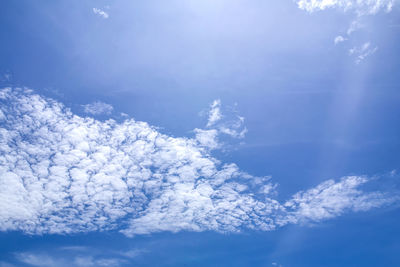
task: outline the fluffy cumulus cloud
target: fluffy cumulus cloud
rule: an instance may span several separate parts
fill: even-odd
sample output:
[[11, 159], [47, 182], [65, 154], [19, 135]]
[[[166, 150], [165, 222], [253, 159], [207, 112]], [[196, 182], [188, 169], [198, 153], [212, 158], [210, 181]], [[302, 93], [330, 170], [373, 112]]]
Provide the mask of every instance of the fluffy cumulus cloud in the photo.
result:
[[380, 11], [390, 12], [396, 0], [298, 0], [297, 3], [299, 8], [307, 11], [312, 12], [320, 10], [324, 10], [330, 8], [337, 8], [341, 9], [345, 11], [350, 10], [355, 11], [358, 15], [371, 14], [375, 14]]
[[105, 115], [111, 114], [111, 113], [113, 110], [113, 106], [112, 106], [109, 104], [103, 102], [97, 101], [90, 104], [83, 105], [84, 111], [84, 112], [89, 114], [96, 115], [107, 114]]
[[[267, 177], [255, 177], [240, 170], [234, 163], [222, 163], [212, 156], [199, 135], [209, 135], [198, 131], [195, 138], [175, 138], [162, 134], [146, 123], [128, 119], [121, 123], [110, 120], [103, 122], [90, 118], [82, 118], [74, 114], [57, 101], [37, 95], [27, 89], [5, 88], [0, 91], [0, 231], [16, 230], [32, 234], [118, 230], [129, 236], [164, 231], [174, 232], [183, 230], [196, 231], [213, 230], [223, 232], [236, 232], [244, 229], [271, 230], [289, 223], [298, 223], [306, 221], [317, 221], [337, 216], [347, 211], [367, 210], [397, 201], [393, 197], [382, 192], [363, 191], [362, 186], [370, 180], [364, 177], [346, 177], [338, 181], [331, 180], [307, 191], [298, 193], [283, 204], [274, 199], [276, 185]], [[27, 254], [25, 259], [36, 260]]]

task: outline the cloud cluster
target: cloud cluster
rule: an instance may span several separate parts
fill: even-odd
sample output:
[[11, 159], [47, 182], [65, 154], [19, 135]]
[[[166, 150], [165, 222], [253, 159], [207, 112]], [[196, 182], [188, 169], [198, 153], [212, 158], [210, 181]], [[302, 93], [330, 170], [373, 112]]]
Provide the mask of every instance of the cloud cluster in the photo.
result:
[[[334, 38], [334, 44], [336, 45], [352, 39], [351, 35], [356, 31], [364, 27], [364, 26], [361, 22], [363, 17], [370, 15], [374, 15], [380, 12], [391, 12], [394, 5], [396, 4], [397, 0], [297, 0], [296, 2], [299, 8], [310, 13], [327, 9], [334, 8], [339, 9], [345, 12], [349, 11], [354, 13], [355, 18], [353, 20], [350, 24], [346, 32], [346, 36], [339, 35]], [[377, 47], [373, 48], [369, 48], [371, 42], [365, 41], [357, 47], [354, 47], [349, 50], [349, 55], [355, 55], [355, 60], [353, 61], [357, 64], [361, 63], [365, 58], [377, 51]]]
[[329, 8], [336, 8], [341, 9], [345, 11], [351, 10], [355, 12], [360, 15], [371, 14], [375, 14], [383, 10], [387, 12], [390, 12], [396, 0], [298, 0], [297, 3], [299, 8], [307, 11], [311, 12], [328, 9]]
[[90, 104], [83, 105], [84, 109], [84, 112], [90, 114], [95, 115], [99, 115], [103, 114], [110, 115], [113, 110], [113, 106], [112, 106], [109, 104], [103, 102], [97, 101]]
[[359, 211], [388, 204], [397, 200], [380, 192], [365, 192], [360, 187], [369, 180], [363, 177], [346, 177], [339, 181], [329, 181], [307, 191], [296, 194], [283, 205], [273, 197], [276, 186], [268, 177], [255, 177], [240, 170], [234, 163], [222, 163], [210, 155], [197, 133], [195, 138], [174, 138], [161, 133], [146, 123], [128, 119], [121, 123], [110, 120], [103, 122], [90, 118], [82, 118], [74, 114], [57, 101], [39, 96], [28, 89], [7, 88], [0, 90], [0, 231], [17, 230], [32, 234], [101, 231], [116, 229], [129, 236], [164, 231], [174, 232], [183, 230], [196, 231], [213, 230], [221, 232], [236, 232], [244, 229], [271, 230], [287, 224], [308, 221], [317, 221], [336, 216], [346, 211]]

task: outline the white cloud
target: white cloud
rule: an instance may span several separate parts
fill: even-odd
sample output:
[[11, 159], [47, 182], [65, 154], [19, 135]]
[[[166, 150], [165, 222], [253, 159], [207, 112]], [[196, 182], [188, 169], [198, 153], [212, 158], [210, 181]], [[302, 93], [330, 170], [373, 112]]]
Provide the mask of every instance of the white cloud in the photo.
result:
[[92, 9], [94, 13], [95, 14], [105, 19], [107, 19], [109, 16], [109, 14], [103, 10], [102, 9], [94, 8]]
[[373, 54], [377, 51], [378, 47], [375, 47], [371, 48], [371, 46], [370, 42], [365, 42], [362, 46], [358, 47], [354, 47], [349, 50], [349, 54], [355, 57], [355, 63], [358, 64], [362, 62], [365, 58]]
[[121, 259], [115, 258], [99, 258], [97, 259], [91, 256], [79, 256], [74, 259], [74, 260], [73, 264], [78, 267], [89, 267], [93, 266], [98, 267], [98, 266], [107, 267], [111, 267], [120, 266], [121, 264], [126, 262], [127, 261]]
[[48, 253], [19, 252], [14, 254], [17, 261], [33, 266], [42, 267], [68, 267], [72, 266], [79, 267], [89, 267], [93, 266], [114, 267], [119, 266], [128, 262], [126, 259], [114, 257], [107, 257], [96, 255], [92, 255], [91, 253], [84, 255], [81, 254], [75, 255], [53, 256]]
[[[195, 138], [175, 138], [162, 134], [146, 123], [128, 119], [121, 123], [110, 120], [103, 122], [90, 118], [79, 117], [56, 101], [33, 94], [30, 90], [6, 88], [0, 91], [0, 109], [7, 119], [0, 121], [0, 231], [16, 230], [34, 234], [83, 232], [116, 229], [129, 236], [164, 231], [176, 232], [181, 230], [198, 231], [212, 230], [223, 232], [237, 232], [243, 229], [270, 230], [289, 223], [298, 223], [307, 219], [320, 220], [337, 216], [346, 211], [366, 210], [393, 202], [393, 198], [379, 192], [364, 192], [359, 188], [369, 179], [360, 177], [346, 177], [338, 182], [329, 181], [305, 192], [298, 193], [283, 205], [274, 198], [276, 185], [267, 177], [256, 177], [243, 172], [234, 164], [224, 164], [210, 155], [206, 146], [211, 130], [197, 130]], [[34, 262], [35, 257], [24, 255], [24, 259]]]
[[147, 250], [139, 249], [130, 249], [132, 250], [123, 251], [116, 253], [126, 258], [133, 259], [143, 254], [148, 252]]
[[[354, 32], [364, 27], [360, 22], [363, 17], [370, 15], [374, 15], [381, 11], [386, 12], [390, 12], [394, 5], [397, 0], [297, 0], [296, 2], [299, 8], [306, 11], [310, 13], [331, 8], [335, 8], [346, 12], [350, 11], [355, 13], [355, 17], [349, 26], [346, 32], [348, 38], [341, 36], [337, 36], [334, 40], [335, 45], [341, 42], [348, 40], [352, 34]], [[362, 61], [368, 56], [376, 52], [377, 47], [368, 50], [364, 52], [357, 52], [354, 50], [361, 50], [362, 48], [355, 48], [350, 49], [350, 54], [353, 54], [352, 50], [357, 53], [355, 63], [358, 64]]]
[[238, 116], [236, 116], [233, 120], [223, 124], [219, 125], [218, 130], [222, 133], [230, 136], [234, 138], [238, 138], [240, 139], [244, 138], [246, 133], [248, 131], [246, 127], [244, 127], [244, 117]]
[[51, 257], [47, 255], [29, 253], [23, 252], [25, 253], [18, 253], [17, 252], [16, 257], [19, 261], [33, 266], [46, 267], [60, 266], [59, 262]]
[[[93, 247], [77, 246], [67, 246], [65, 247], [55, 247], [46, 249], [46, 251], [31, 251], [17, 252], [13, 253], [14, 259], [19, 262], [27, 264], [31, 266], [46, 267], [50, 266], [65, 267], [75, 266], [76, 267], [105, 266], [110, 266], [114, 267], [131, 263], [139, 256], [148, 252], [148, 250], [135, 248], [122, 250], [115, 250], [101, 249]], [[6, 262], [0, 262], [0, 267], [14, 266]]]
[[[125, 265], [134, 261], [136, 257], [148, 252], [147, 250], [143, 249], [134, 248], [122, 250], [115, 250], [101, 249], [93, 247], [77, 246], [68, 246], [64, 247], [56, 247], [48, 248], [44, 251], [21, 251], [12, 253], [16, 261], [32, 266], [45, 267], [53, 266], [62, 267], [68, 267], [72, 266], [79, 267], [102, 266], [110, 266], [117, 267], [115, 266]], [[0, 262], [0, 267], [14, 266], [4, 262]]]
[[112, 106], [109, 104], [103, 102], [97, 101], [90, 104], [83, 105], [84, 109], [84, 112], [90, 114], [94, 115], [109, 114], [113, 111], [113, 106]]
[[196, 133], [195, 139], [198, 141], [199, 145], [211, 149], [219, 149], [224, 145], [220, 142], [219, 137], [224, 135], [232, 138], [239, 139], [244, 138], [246, 133], [247, 133], [247, 129], [244, 125], [244, 117], [238, 116], [236, 110], [231, 108], [223, 110], [229, 114], [222, 114], [222, 105], [220, 99], [213, 101], [208, 112], [208, 119], [206, 127], [208, 129], [194, 129], [195, 135]]
[[214, 100], [210, 107], [208, 120], [207, 127], [211, 127], [212, 126], [223, 117], [222, 116], [220, 109], [221, 105], [221, 101], [218, 99], [216, 100]]
[[363, 26], [360, 21], [360, 18], [356, 18], [358, 19], [353, 20], [350, 25], [348, 29], [347, 30], [347, 35], [350, 36], [351, 34], [359, 29], [363, 28]]
[[311, 12], [328, 9], [329, 8], [336, 8], [341, 9], [345, 11], [351, 10], [355, 12], [360, 15], [369, 14], [375, 14], [382, 10], [388, 12], [390, 12], [396, 0], [298, 0], [297, 3], [299, 8], [307, 11]]
[[347, 39], [342, 36], [338, 35], [340, 36], [335, 37], [334, 42], [335, 45], [342, 42], [346, 41]]
[[343, 178], [338, 183], [333, 180], [329, 180], [309, 190], [295, 194], [291, 200], [285, 203], [285, 206], [294, 211], [292, 213], [294, 221], [317, 221], [338, 216], [347, 211], [353, 211], [368, 210], [383, 205], [387, 202], [392, 201], [391, 197], [377, 192], [366, 193], [358, 189], [362, 185], [369, 181], [367, 177], [351, 176]]
[[218, 141], [218, 131], [214, 129], [209, 130], [205, 130], [199, 129], [196, 128], [194, 131], [196, 134], [196, 139], [199, 143], [202, 146], [207, 147], [211, 149], [215, 149], [220, 147], [220, 143]]

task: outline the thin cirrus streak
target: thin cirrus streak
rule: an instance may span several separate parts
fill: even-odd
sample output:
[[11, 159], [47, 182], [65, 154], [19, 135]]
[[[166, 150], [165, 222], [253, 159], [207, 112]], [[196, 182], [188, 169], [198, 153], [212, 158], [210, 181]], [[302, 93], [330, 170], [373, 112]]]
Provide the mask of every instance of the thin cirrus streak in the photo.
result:
[[104, 122], [88, 117], [84, 118], [74, 114], [57, 101], [40, 96], [27, 89], [5, 88], [0, 91], [0, 227], [2, 231], [16, 230], [31, 234], [56, 233], [66, 234], [78, 232], [118, 230], [128, 236], [164, 231], [197, 231], [212, 230], [220, 232], [237, 232], [244, 229], [271, 230], [287, 224], [321, 220], [338, 216], [347, 211], [367, 210], [395, 202], [399, 199], [392, 193], [363, 191], [360, 187], [369, 182], [369, 178], [356, 176], [344, 177], [338, 181], [330, 180], [306, 191], [297, 193], [283, 204], [274, 199], [276, 185], [267, 177], [256, 177], [241, 171], [235, 164], [224, 164], [210, 155], [210, 149], [195, 138], [174, 138], [161, 133], [146, 123], [128, 119], [121, 123], [110, 120]]

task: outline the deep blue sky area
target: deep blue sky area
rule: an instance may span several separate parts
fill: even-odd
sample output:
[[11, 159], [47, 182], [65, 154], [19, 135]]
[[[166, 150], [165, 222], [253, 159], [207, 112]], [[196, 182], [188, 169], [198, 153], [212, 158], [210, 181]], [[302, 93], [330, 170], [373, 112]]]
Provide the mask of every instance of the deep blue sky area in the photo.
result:
[[129, 262], [120, 266], [269, 266], [274, 262], [286, 266], [396, 266], [400, 259], [398, 252], [399, 248], [398, 237], [400, 233], [396, 224], [399, 215], [398, 211], [384, 211], [372, 215], [364, 214], [333, 220], [318, 226], [312, 227], [293, 226], [271, 232], [250, 232], [243, 234], [231, 234], [227, 235], [210, 232], [196, 233], [184, 232], [175, 234], [169, 233], [157, 234], [149, 236], [138, 236], [131, 239], [116, 233], [96, 233], [67, 236], [52, 235], [38, 236], [28, 236], [17, 233], [2, 233], [1, 240], [2, 259], [18, 264], [12, 254], [16, 252], [29, 251], [39, 254], [45, 252], [53, 256], [67, 259], [77, 255], [88, 255], [86, 251], [70, 251], [59, 248], [63, 246], [85, 246], [90, 250], [90, 254], [98, 256], [115, 256], [117, 250], [123, 251], [131, 249], [140, 251], [140, 254]]
[[[399, 188], [400, 154], [400, 3], [396, 1], [342, 1], [352, 6], [345, 8], [339, 4], [325, 6], [318, 0], [312, 6], [302, 7], [308, 0], [261, 1], [223, 0], [75, 1], [3, 1], [0, 13], [0, 88], [28, 88], [50, 103], [53, 99], [81, 117], [92, 117], [103, 127], [110, 118], [121, 124], [128, 118], [145, 122], [167, 136], [193, 140], [206, 158], [214, 158], [221, 164], [235, 163], [241, 171], [255, 177], [267, 176], [276, 186], [271, 198], [283, 204], [300, 191], [310, 190], [330, 179], [338, 183], [342, 177], [355, 176], [371, 180], [358, 192], [338, 186], [308, 200], [312, 205], [291, 211], [281, 211], [274, 215], [274, 229], [263, 230], [249, 210], [248, 217], [240, 217], [241, 224], [227, 231], [223, 226], [211, 227], [215, 215], [195, 215], [190, 228], [166, 219], [168, 226], [147, 226], [146, 220], [133, 224], [129, 218], [139, 219], [143, 214], [136, 211], [114, 220], [111, 215], [98, 229], [78, 225], [70, 231], [54, 233], [38, 226], [53, 225], [57, 230], [73, 224], [62, 211], [47, 214], [48, 203], [34, 211], [37, 220], [10, 211], [19, 209], [7, 194], [15, 196], [9, 185], [12, 171], [27, 190], [16, 201], [22, 205], [32, 196], [37, 196], [17, 164], [11, 164], [8, 155], [26, 158], [25, 147], [1, 141], [0, 168], [0, 225], [0, 267], [15, 266], [345, 266], [400, 266]], [[1, 101], [0, 127], [5, 129], [0, 135], [3, 140], [13, 129], [28, 143], [34, 131], [24, 132], [23, 112], [19, 113], [18, 99], [35, 99], [27, 93], [16, 93], [16, 99]], [[198, 129], [219, 133], [218, 145], [206, 147], [198, 137]], [[85, 202], [74, 211], [73, 205], [68, 208], [68, 214], [75, 213], [78, 219], [91, 211], [79, 209], [90, 206]], [[248, 191], [237, 191], [239, 196], [258, 197], [260, 183]], [[147, 204], [161, 195], [146, 192]], [[213, 109], [223, 115], [214, 122], [211, 116]], [[128, 205], [136, 205], [136, 187], [133, 194]], [[143, 234], [131, 229], [143, 227], [148, 230]], [[277, 218], [294, 221], [279, 224]], [[123, 232], [126, 227], [132, 230], [133, 236]], [[52, 220], [54, 214], [66, 221]], [[63, 148], [48, 156], [66, 152]], [[63, 129], [72, 119], [65, 118]], [[158, 165], [148, 168], [155, 173]], [[247, 129], [240, 136], [239, 129]], [[192, 210], [190, 204], [183, 211]]]

